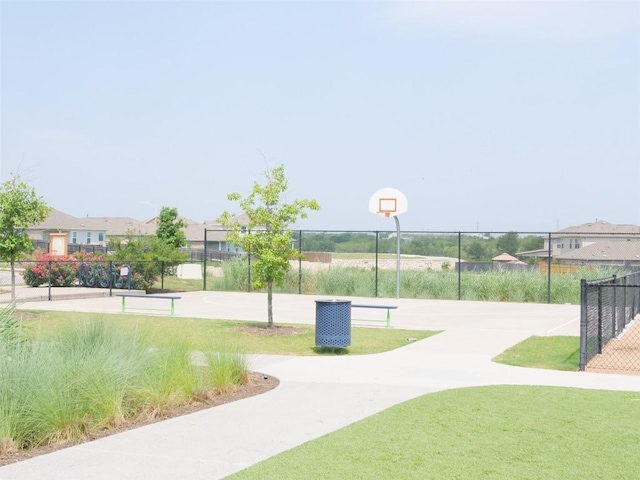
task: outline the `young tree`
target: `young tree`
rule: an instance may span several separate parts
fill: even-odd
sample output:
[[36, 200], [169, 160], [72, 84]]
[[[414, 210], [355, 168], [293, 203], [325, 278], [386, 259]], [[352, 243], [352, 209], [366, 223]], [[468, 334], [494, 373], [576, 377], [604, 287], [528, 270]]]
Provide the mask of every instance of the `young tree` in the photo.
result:
[[519, 248], [519, 244], [520, 240], [517, 232], [511, 231], [498, 238], [497, 245], [498, 253], [505, 252], [514, 255], [518, 252]]
[[186, 246], [186, 236], [182, 230], [187, 226], [183, 220], [178, 218], [178, 212], [177, 208], [162, 207], [159, 215], [158, 224], [156, 231], [156, 235], [160, 240], [177, 249]]
[[45, 220], [51, 209], [36, 193], [34, 188], [29, 186], [21, 180], [19, 174], [14, 174], [12, 178], [0, 185], [0, 259], [9, 261], [11, 272], [11, 303], [15, 304], [15, 263], [23, 253], [31, 252], [33, 246], [26, 230], [29, 226], [40, 223]]
[[143, 236], [139, 235], [134, 232], [127, 232], [123, 242], [113, 242], [110, 246], [113, 252], [109, 258], [121, 263], [130, 264], [132, 275], [132, 288], [148, 291], [153, 287], [158, 278], [163, 272], [163, 265], [165, 274], [170, 273], [173, 267], [186, 261], [188, 254], [184, 253], [156, 236], [147, 235]]
[[252, 277], [254, 286], [260, 288], [266, 285], [267, 293], [268, 326], [273, 327], [273, 285], [282, 285], [290, 265], [289, 260], [302, 257], [292, 246], [292, 231], [289, 226], [299, 219], [307, 218], [307, 210], [319, 210], [319, 204], [314, 200], [298, 199], [290, 203], [283, 202], [281, 198], [288, 185], [284, 172], [284, 165], [269, 169], [264, 172], [267, 182], [263, 185], [255, 182], [251, 193], [246, 198], [237, 193], [228, 194], [228, 200], [239, 202], [241, 208], [250, 220], [244, 232], [242, 227], [228, 211], [223, 212], [218, 220], [222, 226], [230, 229], [227, 235], [228, 242], [240, 247], [247, 253], [256, 257], [256, 261], [252, 265], [255, 274]]

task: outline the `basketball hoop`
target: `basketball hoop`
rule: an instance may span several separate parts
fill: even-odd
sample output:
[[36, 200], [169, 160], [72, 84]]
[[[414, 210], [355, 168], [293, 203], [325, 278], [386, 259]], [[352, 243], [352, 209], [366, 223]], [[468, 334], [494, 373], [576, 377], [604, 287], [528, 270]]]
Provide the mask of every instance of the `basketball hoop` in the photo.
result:
[[370, 212], [387, 218], [393, 216], [396, 224], [397, 253], [396, 256], [396, 298], [400, 298], [400, 224], [397, 216], [407, 211], [407, 199], [401, 192], [393, 188], [384, 188], [377, 191], [370, 197], [369, 204], [369, 208]]
[[395, 189], [389, 188], [384, 188], [374, 193], [369, 202], [369, 208], [371, 212], [388, 218], [392, 216], [394, 217], [407, 211], [407, 202], [406, 198], [402, 193]]

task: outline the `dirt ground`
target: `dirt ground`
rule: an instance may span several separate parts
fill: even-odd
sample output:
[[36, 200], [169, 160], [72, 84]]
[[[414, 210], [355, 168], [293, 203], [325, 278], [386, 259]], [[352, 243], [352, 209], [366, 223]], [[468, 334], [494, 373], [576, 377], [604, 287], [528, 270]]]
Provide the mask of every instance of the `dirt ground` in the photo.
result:
[[623, 335], [618, 338], [611, 340], [603, 349], [602, 353], [595, 356], [586, 366], [586, 371], [600, 373], [614, 373], [623, 374], [640, 375], [640, 321], [635, 321], [633, 325], [626, 330]]
[[[439, 271], [445, 268], [454, 269], [457, 259], [449, 257], [433, 257], [413, 256], [401, 255], [401, 270], [430, 270]], [[333, 258], [331, 263], [311, 262], [302, 261], [302, 268], [309, 270], [323, 270], [338, 267], [349, 267], [369, 269], [373, 269], [376, 265], [375, 258], [367, 259], [347, 259]], [[378, 260], [378, 268], [384, 270], [396, 270], [396, 259], [383, 258]], [[292, 264], [293, 268], [297, 268], [298, 262], [293, 260]]]

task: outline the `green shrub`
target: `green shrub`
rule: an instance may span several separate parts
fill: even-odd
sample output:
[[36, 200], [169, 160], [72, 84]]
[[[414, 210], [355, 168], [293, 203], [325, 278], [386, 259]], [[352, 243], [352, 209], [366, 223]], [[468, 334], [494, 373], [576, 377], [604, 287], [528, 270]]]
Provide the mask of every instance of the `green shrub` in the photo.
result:
[[34, 260], [36, 261], [26, 263], [23, 276], [26, 284], [33, 287], [37, 287], [44, 284], [48, 284], [50, 278], [52, 287], [66, 287], [75, 284], [77, 280], [77, 275], [78, 261], [72, 257], [57, 256], [47, 253], [36, 253]]

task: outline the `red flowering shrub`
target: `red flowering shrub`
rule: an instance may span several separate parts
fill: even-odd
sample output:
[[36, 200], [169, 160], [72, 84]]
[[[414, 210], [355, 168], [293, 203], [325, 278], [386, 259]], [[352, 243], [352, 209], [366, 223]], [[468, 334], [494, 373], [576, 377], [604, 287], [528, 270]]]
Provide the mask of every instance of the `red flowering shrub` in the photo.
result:
[[36, 253], [35, 258], [35, 262], [30, 262], [26, 263], [23, 276], [26, 284], [35, 287], [49, 283], [49, 277], [51, 280], [51, 286], [72, 286], [77, 280], [77, 272], [78, 262], [75, 258], [62, 256], [57, 256], [47, 253]]

